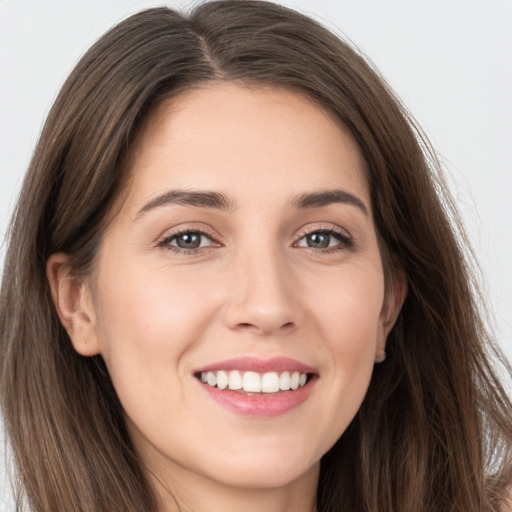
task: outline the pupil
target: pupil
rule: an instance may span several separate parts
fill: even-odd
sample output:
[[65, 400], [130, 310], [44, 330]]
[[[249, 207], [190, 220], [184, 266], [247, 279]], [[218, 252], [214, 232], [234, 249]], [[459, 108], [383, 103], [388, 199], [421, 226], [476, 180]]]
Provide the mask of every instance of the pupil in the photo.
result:
[[314, 233], [308, 236], [308, 246], [314, 248], [327, 248], [329, 245], [330, 241], [330, 237], [328, 234], [322, 233]]
[[176, 241], [178, 247], [183, 248], [189, 249], [194, 248], [199, 248], [201, 240], [201, 235], [197, 233], [187, 233], [179, 236]]

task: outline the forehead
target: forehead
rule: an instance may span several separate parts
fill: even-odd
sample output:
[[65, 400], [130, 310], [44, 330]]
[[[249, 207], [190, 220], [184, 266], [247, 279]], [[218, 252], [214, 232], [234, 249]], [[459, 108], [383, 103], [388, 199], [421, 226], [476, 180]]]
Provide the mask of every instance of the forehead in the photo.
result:
[[157, 188], [168, 187], [188, 189], [201, 187], [241, 195], [246, 191], [256, 191], [262, 184], [266, 184], [269, 192], [278, 191], [296, 195], [315, 188], [350, 188], [369, 202], [365, 165], [358, 147], [350, 134], [323, 109], [302, 95], [285, 89], [265, 87], [252, 88], [230, 82], [219, 82], [193, 89], [164, 101], [148, 116], [136, 140], [130, 159], [130, 196], [137, 202], [146, 200], [154, 194]]

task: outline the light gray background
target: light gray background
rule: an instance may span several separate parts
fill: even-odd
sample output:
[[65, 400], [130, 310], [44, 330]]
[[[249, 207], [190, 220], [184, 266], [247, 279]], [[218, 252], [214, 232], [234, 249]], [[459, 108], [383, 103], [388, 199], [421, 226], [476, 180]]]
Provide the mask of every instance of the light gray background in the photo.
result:
[[[496, 334], [507, 355], [512, 358], [512, 239], [512, 0], [292, 0], [283, 3], [311, 15], [352, 41], [371, 58], [419, 122], [439, 152], [448, 174], [448, 178], [482, 267], [484, 289], [494, 312]], [[164, 4], [152, 1], [118, 0], [0, 0], [0, 235], [3, 239], [19, 186], [46, 114], [60, 86], [82, 53], [108, 28], [126, 16], [144, 8]], [[2, 452], [0, 447], [0, 509], [12, 510]], [[191, 2], [182, 0], [167, 3], [178, 8], [189, 6]], [[0, 258], [6, 249], [2, 245]]]

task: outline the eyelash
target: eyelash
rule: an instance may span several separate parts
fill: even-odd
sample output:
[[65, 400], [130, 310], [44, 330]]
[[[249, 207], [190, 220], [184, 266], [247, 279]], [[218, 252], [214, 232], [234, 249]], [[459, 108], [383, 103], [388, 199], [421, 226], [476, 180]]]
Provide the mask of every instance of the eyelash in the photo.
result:
[[[306, 237], [315, 234], [320, 234], [334, 237], [339, 243], [334, 246], [321, 249], [317, 249], [310, 247], [303, 247], [315, 253], [329, 254], [345, 250], [354, 250], [354, 242], [351, 236], [336, 226], [330, 226], [328, 227], [316, 228], [305, 231], [301, 233], [298, 239], [293, 245], [299, 247], [297, 244]], [[189, 255], [195, 254], [206, 248], [204, 247], [191, 248], [187, 249], [178, 247], [170, 244], [180, 236], [189, 234], [207, 238], [211, 241], [212, 245], [219, 244], [215, 238], [209, 233], [200, 229], [189, 227], [183, 227], [163, 237], [157, 244], [158, 247], [161, 247], [176, 254]]]
[[297, 242], [293, 243], [295, 245], [306, 237], [315, 234], [321, 234], [336, 238], [339, 243], [332, 247], [321, 249], [317, 249], [309, 247], [304, 247], [315, 253], [320, 252], [323, 254], [329, 254], [345, 250], [354, 250], [355, 246], [354, 241], [348, 233], [336, 226], [330, 225], [331, 226], [309, 229], [302, 232]]
[[212, 245], [219, 244], [213, 236], [205, 231], [197, 228], [185, 227], [178, 229], [170, 234], [166, 234], [156, 245], [177, 254], [188, 255], [195, 254], [205, 248], [201, 247], [187, 249], [172, 245], [171, 242], [183, 235], [191, 234], [208, 238], [212, 243]]

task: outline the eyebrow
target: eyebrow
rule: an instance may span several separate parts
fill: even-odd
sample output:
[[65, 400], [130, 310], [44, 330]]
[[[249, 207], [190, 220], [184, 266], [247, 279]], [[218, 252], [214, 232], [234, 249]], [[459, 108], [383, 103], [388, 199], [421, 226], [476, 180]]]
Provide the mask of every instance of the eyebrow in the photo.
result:
[[356, 196], [342, 189], [336, 189], [334, 190], [329, 190], [302, 194], [295, 199], [293, 204], [296, 208], [301, 209], [317, 208], [329, 205], [333, 203], [338, 203], [347, 204], [359, 208], [367, 217], [369, 214], [368, 210], [363, 201]]
[[161, 206], [174, 204], [224, 210], [234, 210], [236, 206], [228, 197], [223, 194], [218, 192], [185, 190], [171, 190], [155, 198], [145, 205], [141, 209], [136, 215], [136, 219], [140, 218], [144, 213]]
[[[210, 191], [178, 190], [171, 190], [153, 199], [139, 210], [135, 218], [138, 219], [147, 212], [161, 206], [174, 204], [231, 211], [236, 209], [236, 203], [222, 193]], [[335, 203], [347, 204], [358, 208], [368, 217], [368, 210], [363, 201], [356, 196], [342, 189], [336, 189], [300, 194], [292, 203], [295, 208], [300, 209], [306, 209], [323, 207]]]

